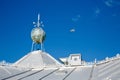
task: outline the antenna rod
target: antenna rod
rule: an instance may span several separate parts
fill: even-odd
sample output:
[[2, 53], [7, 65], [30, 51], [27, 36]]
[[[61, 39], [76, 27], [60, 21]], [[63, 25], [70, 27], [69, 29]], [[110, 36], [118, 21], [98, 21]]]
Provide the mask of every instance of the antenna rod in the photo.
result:
[[38, 18], [37, 27], [40, 27], [40, 21], [39, 23], [40, 19], [40, 14], [38, 14]]

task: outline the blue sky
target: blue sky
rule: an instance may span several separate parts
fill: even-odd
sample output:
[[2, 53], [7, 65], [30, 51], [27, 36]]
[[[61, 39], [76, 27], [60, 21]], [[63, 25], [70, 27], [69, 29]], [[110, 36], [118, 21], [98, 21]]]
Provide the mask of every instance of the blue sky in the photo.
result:
[[34, 27], [32, 23], [33, 21], [37, 21], [37, 14], [40, 13], [41, 17], [42, 22], [43, 21], [44, 25], [43, 29], [45, 30], [46, 34], [46, 39], [44, 43], [45, 50], [57, 59], [61, 57], [65, 57], [72, 53], [81, 53], [82, 55], [83, 60], [88, 61], [92, 61], [96, 58], [98, 59], [96, 60], [101, 60], [108, 56], [109, 57], [115, 56], [118, 53], [120, 53], [120, 1], [118, 0], [0, 0], [0, 37], [1, 35], [0, 42], [0, 61], [5, 60], [8, 62], [12, 62], [12, 63], [16, 61], [31, 51], [32, 41], [30, 35], [32, 28]]

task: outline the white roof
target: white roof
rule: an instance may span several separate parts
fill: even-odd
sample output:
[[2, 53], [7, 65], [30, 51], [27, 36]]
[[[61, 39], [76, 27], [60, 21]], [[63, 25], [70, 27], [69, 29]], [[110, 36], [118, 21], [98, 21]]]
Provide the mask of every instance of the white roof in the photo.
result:
[[[82, 66], [59, 66], [60, 64], [52, 57], [47, 53], [40, 51], [34, 51], [32, 52], [31, 52], [27, 55], [22, 58], [15, 63], [14, 66], [7, 65], [0, 66], [0, 80], [120, 80], [120, 62], [120, 57], [110, 58], [106, 61], [102, 61], [102, 63], [97, 63], [90, 66], [86, 65]], [[25, 67], [28, 61], [28, 64], [29, 62], [31, 68]], [[44, 65], [42, 64], [46, 64], [45, 67], [40, 67]], [[24, 66], [24, 68], [22, 67], [20, 66]], [[49, 66], [52, 65], [53, 67]], [[17, 67], [15, 67], [16, 64]], [[38, 67], [35, 67], [36, 66]]]
[[36, 51], [33, 51], [29, 53], [19, 60], [13, 64], [13, 66], [22, 67], [35, 68], [51, 67], [54, 67], [61, 66], [61, 64], [51, 56], [47, 53], [45, 52], [43, 52], [40, 50]]

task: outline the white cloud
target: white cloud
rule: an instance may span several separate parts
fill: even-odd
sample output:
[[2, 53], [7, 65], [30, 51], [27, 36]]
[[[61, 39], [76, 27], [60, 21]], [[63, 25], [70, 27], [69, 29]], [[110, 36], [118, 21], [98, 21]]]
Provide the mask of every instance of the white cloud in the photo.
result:
[[77, 31], [73, 28], [74, 29], [70, 29], [70, 32], [74, 32]]

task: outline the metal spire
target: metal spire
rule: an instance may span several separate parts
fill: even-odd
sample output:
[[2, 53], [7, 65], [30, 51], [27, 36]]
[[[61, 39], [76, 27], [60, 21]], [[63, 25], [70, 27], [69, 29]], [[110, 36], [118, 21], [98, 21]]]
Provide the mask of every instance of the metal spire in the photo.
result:
[[44, 25], [42, 21], [40, 21], [40, 14], [38, 14], [38, 18], [37, 22], [33, 22], [35, 28], [36, 27], [44, 27]]
[[40, 18], [40, 14], [38, 14], [38, 21], [37, 22], [33, 22], [35, 28], [36, 27], [40, 27], [41, 25]]
[[38, 14], [38, 16], [37, 27], [40, 27], [40, 14]]
[[[33, 41], [31, 51], [34, 50], [35, 47], [37, 50], [38, 46], [40, 48], [41, 46], [41, 50], [42, 50], [44, 46], [43, 47], [43, 42], [45, 37], [45, 33], [43, 29], [40, 27], [43, 27], [43, 22], [40, 21], [40, 14], [38, 14], [38, 17], [37, 22], [33, 22], [35, 28], [32, 29], [31, 33], [31, 37]], [[39, 45], [40, 43], [41, 45], [42, 46]]]

